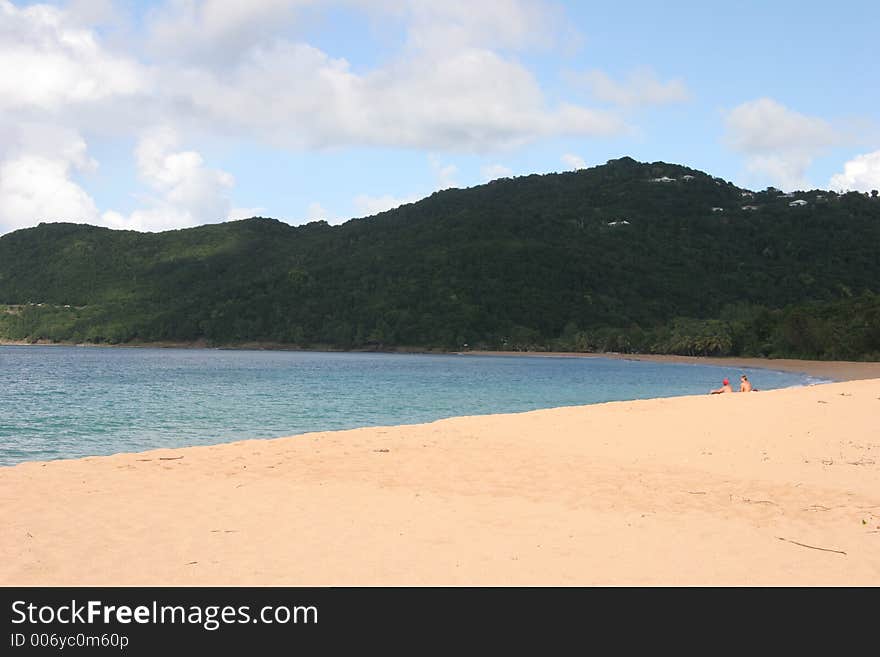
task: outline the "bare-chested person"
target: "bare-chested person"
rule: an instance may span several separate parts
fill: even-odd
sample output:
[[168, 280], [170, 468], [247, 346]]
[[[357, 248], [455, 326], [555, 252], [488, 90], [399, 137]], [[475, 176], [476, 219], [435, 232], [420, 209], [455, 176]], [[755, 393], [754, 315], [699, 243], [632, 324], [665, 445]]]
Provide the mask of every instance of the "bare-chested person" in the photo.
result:
[[722, 383], [722, 387], [714, 390], [710, 391], [710, 394], [730, 393], [734, 392], [727, 378], [725, 378]]
[[741, 377], [740, 392], [749, 392], [753, 391], [752, 385], [744, 373]]

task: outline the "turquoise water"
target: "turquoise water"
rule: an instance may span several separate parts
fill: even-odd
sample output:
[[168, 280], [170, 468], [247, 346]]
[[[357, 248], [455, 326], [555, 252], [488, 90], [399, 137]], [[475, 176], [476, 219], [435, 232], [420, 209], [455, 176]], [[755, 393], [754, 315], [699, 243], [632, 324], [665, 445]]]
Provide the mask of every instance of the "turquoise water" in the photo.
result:
[[760, 390], [810, 383], [804, 376], [766, 370], [742, 370], [698, 365], [665, 364], [594, 358], [570, 358], [340, 353], [187, 349], [46, 347], [36, 346], [0, 346], [0, 465], [32, 460], [46, 460], [290, 435], [311, 431], [423, 422], [451, 416], [510, 412], [619, 400], [706, 393], [728, 376], [734, 384], [744, 371]]

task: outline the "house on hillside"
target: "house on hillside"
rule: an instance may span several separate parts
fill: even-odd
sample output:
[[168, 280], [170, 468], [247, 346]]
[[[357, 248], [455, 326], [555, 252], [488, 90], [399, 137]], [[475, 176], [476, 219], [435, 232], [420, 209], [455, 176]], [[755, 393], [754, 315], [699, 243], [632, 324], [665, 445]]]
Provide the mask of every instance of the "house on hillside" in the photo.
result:
[[606, 223], [609, 227], [610, 226], [631, 225], [629, 221], [625, 219], [621, 220], [618, 220]]
[[682, 176], [682, 180], [687, 181], [693, 180], [696, 177], [692, 175], [687, 174], [689, 175], [686, 175]]
[[781, 198], [794, 198], [794, 193], [789, 192], [791, 193], [785, 193], [781, 195]]
[[676, 179], [665, 176], [660, 177], [652, 179], [652, 182], [656, 182], [665, 183], [675, 182]]
[[741, 197], [747, 198], [751, 198], [755, 196], [754, 195], [752, 192], [748, 191], [744, 191], [742, 192], [741, 193]]
[[724, 208], [720, 207], [712, 207], [711, 210], [713, 212], [723, 212], [724, 210]]
[[802, 199], [798, 199], [789, 203], [790, 208], [791, 207], [797, 207], [804, 206], [808, 204], [808, 202]]
[[759, 206], [751, 205], [746, 205], [741, 207], [742, 210], [749, 211], [755, 211], [759, 209]]

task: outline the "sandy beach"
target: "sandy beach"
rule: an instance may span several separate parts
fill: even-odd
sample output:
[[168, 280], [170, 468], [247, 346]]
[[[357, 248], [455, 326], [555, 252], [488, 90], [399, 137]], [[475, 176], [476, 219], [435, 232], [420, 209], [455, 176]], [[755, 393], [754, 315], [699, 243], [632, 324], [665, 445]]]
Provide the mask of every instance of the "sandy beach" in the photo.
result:
[[427, 424], [308, 434], [288, 438], [0, 467], [0, 585], [457, 585], [880, 585], [880, 378], [747, 394], [681, 397], [552, 409], [519, 414], [451, 418]]

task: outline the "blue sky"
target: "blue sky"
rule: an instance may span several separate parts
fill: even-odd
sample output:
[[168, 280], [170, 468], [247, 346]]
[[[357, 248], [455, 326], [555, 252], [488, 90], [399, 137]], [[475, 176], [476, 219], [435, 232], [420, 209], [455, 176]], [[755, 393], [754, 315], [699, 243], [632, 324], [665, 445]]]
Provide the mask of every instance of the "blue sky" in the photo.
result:
[[295, 224], [322, 217], [334, 224], [421, 198], [440, 188], [474, 186], [494, 177], [571, 170], [624, 156], [686, 164], [746, 187], [869, 189], [880, 187], [880, 89], [875, 70], [880, 57], [880, 9], [875, 2], [702, 2], [556, 3], [539, 0], [430, 0], [171, 0], [133, 3], [108, 0], [74, 0], [47, 4], [0, 0], [0, 233], [46, 221], [68, 220], [138, 230], [165, 230], [254, 215], [277, 217]]

